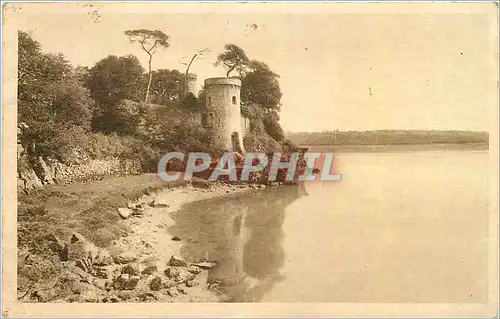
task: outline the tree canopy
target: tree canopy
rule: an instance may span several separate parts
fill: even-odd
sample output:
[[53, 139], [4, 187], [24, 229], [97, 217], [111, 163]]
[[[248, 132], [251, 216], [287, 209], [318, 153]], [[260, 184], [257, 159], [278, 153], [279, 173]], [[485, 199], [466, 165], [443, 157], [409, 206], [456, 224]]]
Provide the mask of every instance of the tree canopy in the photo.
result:
[[120, 57], [111, 55], [96, 63], [90, 70], [87, 84], [91, 92], [92, 97], [100, 104], [113, 104], [122, 99], [126, 99], [137, 100], [141, 91], [142, 78], [144, 70], [136, 56], [130, 55]]
[[129, 38], [130, 42], [135, 43], [135, 42], [139, 43], [142, 49], [148, 54], [149, 58], [148, 65], [148, 69], [149, 77], [146, 91], [145, 100], [146, 105], [148, 102], [150, 90], [152, 79], [152, 59], [154, 54], [159, 47], [165, 49], [170, 46], [169, 42], [169, 36], [159, 30], [138, 29], [134, 30], [128, 30], [123, 33]]
[[278, 79], [279, 75], [272, 71], [266, 63], [260, 61], [252, 60], [250, 63], [250, 72], [246, 73], [242, 80], [241, 97], [242, 103], [248, 105], [255, 103], [266, 109], [270, 109], [279, 110], [280, 106], [280, 102], [282, 95]]
[[75, 71], [62, 54], [43, 53], [39, 43], [31, 38], [28, 33], [19, 30], [18, 36], [18, 121], [24, 128], [21, 138], [22, 142], [30, 144], [36, 141], [36, 148], [52, 139], [56, 131], [56, 126], [67, 126], [76, 125], [88, 130], [89, 128], [94, 104], [87, 89], [80, 81]]
[[241, 78], [243, 76], [250, 61], [246, 54], [244, 50], [238, 46], [234, 44], [225, 44], [225, 52], [219, 54], [215, 63], [213, 64], [216, 66], [222, 65], [227, 69], [226, 77], [230, 76], [231, 72], [236, 71]]

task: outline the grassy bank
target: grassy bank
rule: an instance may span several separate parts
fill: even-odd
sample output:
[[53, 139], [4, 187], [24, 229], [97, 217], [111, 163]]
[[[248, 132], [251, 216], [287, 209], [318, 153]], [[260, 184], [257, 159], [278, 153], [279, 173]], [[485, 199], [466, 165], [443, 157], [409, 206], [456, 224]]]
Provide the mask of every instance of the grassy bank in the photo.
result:
[[97, 246], [106, 247], [114, 240], [127, 235], [129, 231], [129, 225], [117, 213], [117, 208], [126, 207], [128, 202], [136, 199], [143, 195], [167, 188], [173, 188], [185, 184], [185, 182], [165, 182], [160, 180], [153, 174], [138, 175], [114, 178], [86, 183], [77, 183], [70, 185], [52, 185], [29, 194], [18, 193], [18, 293], [20, 298], [36, 287], [42, 290], [52, 285], [57, 285], [60, 273], [64, 270], [57, 255], [50, 249], [51, 239], [54, 235], [63, 240], [68, 241], [72, 233], [77, 232], [83, 235]]

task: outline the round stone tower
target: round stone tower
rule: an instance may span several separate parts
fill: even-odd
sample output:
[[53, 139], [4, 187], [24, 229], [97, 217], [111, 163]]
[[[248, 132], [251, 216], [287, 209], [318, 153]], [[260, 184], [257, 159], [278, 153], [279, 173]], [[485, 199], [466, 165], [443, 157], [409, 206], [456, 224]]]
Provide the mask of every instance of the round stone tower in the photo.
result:
[[195, 95], [196, 97], [196, 89], [197, 75], [193, 73], [188, 73], [187, 76], [186, 81], [187, 87], [185, 92], [187, 93], [185, 94], [191, 93]]
[[202, 118], [202, 125], [213, 134], [214, 142], [216, 148], [221, 150], [228, 151], [244, 152], [243, 139], [241, 124], [240, 95], [241, 80], [234, 78], [224, 78], [210, 78], [205, 80], [205, 87], [206, 99], [205, 104], [206, 108]]

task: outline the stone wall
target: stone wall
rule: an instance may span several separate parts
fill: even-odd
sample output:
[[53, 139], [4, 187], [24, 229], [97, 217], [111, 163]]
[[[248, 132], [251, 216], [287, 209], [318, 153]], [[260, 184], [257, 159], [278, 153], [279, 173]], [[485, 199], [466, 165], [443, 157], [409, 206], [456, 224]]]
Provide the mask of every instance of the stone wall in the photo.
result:
[[83, 182], [95, 180], [100, 180], [107, 177], [113, 177], [137, 174], [142, 173], [142, 167], [140, 161], [129, 160], [125, 160], [114, 158], [103, 160], [91, 160], [83, 164], [67, 165], [53, 159], [45, 159], [40, 157], [28, 160], [23, 153], [18, 159], [18, 188], [27, 191], [51, 184], [68, 184], [74, 182]]

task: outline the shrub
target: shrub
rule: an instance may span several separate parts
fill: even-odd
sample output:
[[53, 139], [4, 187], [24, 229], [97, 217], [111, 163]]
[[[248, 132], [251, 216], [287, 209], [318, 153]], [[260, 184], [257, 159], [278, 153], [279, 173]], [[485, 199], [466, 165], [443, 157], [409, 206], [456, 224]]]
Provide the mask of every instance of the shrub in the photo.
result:
[[264, 132], [262, 133], [250, 133], [245, 136], [243, 140], [244, 145], [246, 152], [266, 152], [264, 153], [281, 151], [282, 149], [281, 145], [275, 140], [270, 136]]

